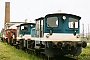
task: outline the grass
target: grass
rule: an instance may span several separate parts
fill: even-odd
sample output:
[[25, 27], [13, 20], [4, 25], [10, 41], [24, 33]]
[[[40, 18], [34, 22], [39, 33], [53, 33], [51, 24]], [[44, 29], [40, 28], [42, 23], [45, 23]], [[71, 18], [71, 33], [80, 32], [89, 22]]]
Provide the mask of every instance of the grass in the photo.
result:
[[14, 48], [16, 47], [11, 46], [6, 43], [4, 43], [0, 41], [0, 60], [40, 60], [42, 59], [38, 58], [35, 56], [31, 54], [26, 53], [23, 51], [19, 49]]
[[[14, 48], [16, 47], [11, 46], [6, 43], [4, 43], [0, 41], [0, 60], [41, 60], [41, 59], [37, 57], [32, 54], [25, 53], [25, 52], [19, 49]], [[87, 47], [82, 49], [82, 53], [78, 56], [78, 60], [90, 60], [90, 45], [88, 46]], [[76, 58], [76, 57], [75, 56], [75, 58]]]
[[78, 56], [79, 60], [90, 60], [90, 45], [88, 46], [87, 47], [82, 49], [82, 53]]
[[84, 37], [86, 38], [81, 38], [81, 40], [90, 40], [90, 38], [88, 38]]
[[89, 44], [86, 48], [82, 48], [82, 51], [80, 55], [78, 56], [66, 55], [67, 57], [71, 57], [76, 59], [79, 60], [90, 60], [90, 46]]

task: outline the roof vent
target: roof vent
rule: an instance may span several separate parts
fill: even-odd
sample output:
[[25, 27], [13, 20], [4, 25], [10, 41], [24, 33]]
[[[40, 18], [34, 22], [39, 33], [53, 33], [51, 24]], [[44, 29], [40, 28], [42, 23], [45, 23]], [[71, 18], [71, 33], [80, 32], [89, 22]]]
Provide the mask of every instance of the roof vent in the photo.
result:
[[61, 10], [58, 10], [58, 13], [61, 13]]

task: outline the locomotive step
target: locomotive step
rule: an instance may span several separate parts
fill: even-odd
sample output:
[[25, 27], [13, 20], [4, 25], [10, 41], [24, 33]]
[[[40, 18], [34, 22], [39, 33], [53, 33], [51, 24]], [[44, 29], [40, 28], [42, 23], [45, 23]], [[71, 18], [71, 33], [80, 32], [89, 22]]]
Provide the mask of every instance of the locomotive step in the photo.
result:
[[36, 49], [26, 48], [29, 50], [33, 50], [34, 51]]
[[39, 48], [42, 49], [46, 49], [44, 48]]
[[21, 45], [19, 43], [17, 44], [12, 44], [15, 45]]
[[13, 44], [15, 46], [18, 44]]
[[45, 52], [41, 52], [39, 53], [45, 54]]

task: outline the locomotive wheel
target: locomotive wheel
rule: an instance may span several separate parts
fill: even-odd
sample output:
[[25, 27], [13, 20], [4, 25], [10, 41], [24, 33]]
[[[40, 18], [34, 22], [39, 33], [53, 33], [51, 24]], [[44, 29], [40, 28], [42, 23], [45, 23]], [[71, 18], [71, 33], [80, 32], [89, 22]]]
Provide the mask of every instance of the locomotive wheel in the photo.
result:
[[10, 45], [12, 45], [12, 38], [10, 38]]
[[6, 38], [5, 41], [6, 42], [8, 43], [8, 38]]
[[2, 42], [5, 42], [5, 38], [2, 38]]
[[40, 56], [40, 51], [37, 49], [35, 49], [34, 53], [36, 56]]
[[82, 53], [82, 48], [81, 47], [77, 47], [76, 51], [77, 52], [72, 55], [76, 56], [80, 55], [81, 51]]
[[10, 38], [8, 38], [8, 44], [10, 44]]
[[5, 38], [3, 38], [2, 42], [6, 41], [5, 40]]
[[3, 38], [1, 38], [1, 41], [3, 41]]
[[23, 46], [23, 40], [20, 40], [20, 43], [19, 48], [23, 50], [24, 49]]
[[54, 57], [52, 57], [46, 56], [45, 60], [54, 60]]

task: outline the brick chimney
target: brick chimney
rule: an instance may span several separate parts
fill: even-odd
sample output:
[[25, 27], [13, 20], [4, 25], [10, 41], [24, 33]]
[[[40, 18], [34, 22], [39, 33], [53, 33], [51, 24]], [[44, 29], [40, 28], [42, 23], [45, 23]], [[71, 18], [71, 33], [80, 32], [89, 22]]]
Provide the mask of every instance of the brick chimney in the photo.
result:
[[5, 19], [4, 24], [4, 28], [6, 28], [5, 24], [8, 22], [10, 22], [10, 2], [5, 2]]

